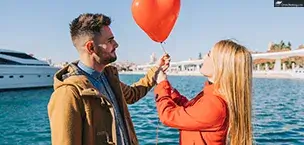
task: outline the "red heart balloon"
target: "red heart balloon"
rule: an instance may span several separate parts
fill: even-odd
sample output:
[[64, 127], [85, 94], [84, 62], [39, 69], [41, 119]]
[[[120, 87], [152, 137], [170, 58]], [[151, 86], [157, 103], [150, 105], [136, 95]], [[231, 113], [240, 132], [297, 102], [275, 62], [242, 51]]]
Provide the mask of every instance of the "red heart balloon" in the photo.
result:
[[132, 12], [133, 18], [139, 27], [153, 40], [157, 42], [162, 42], [167, 39], [167, 38], [171, 32], [176, 21], [178, 17], [180, 9], [180, 0], [133, 0], [132, 7]]

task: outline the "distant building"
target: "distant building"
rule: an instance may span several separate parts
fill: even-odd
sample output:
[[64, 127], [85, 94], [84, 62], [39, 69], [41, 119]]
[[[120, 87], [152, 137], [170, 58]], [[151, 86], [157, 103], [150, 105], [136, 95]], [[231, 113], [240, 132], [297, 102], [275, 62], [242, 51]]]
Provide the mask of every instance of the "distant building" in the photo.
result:
[[269, 42], [268, 47], [268, 51], [271, 51], [271, 49], [274, 44], [273, 42]]
[[156, 55], [155, 57], [155, 53], [152, 53], [150, 57], [150, 61], [149, 64], [155, 64], [157, 60]]
[[62, 62], [58, 63], [54, 63], [51, 65], [58, 68], [62, 68], [68, 65], [70, 63], [66, 62]]
[[52, 59], [46, 58], [42, 58], [41, 60], [46, 62], [50, 65], [53, 65]]

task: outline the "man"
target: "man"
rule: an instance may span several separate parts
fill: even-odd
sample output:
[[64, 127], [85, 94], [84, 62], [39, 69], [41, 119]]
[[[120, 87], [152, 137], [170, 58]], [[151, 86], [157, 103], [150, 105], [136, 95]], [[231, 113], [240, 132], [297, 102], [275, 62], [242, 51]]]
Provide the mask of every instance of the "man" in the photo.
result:
[[50, 121], [52, 144], [57, 145], [106, 145], [110, 144], [121, 145], [137, 145], [138, 142], [127, 105], [135, 103], [147, 94], [155, 84], [155, 75], [159, 69], [167, 69], [170, 61], [169, 57], [162, 57], [157, 66], [151, 68], [145, 76], [131, 86], [126, 85], [119, 80], [117, 68], [108, 65], [116, 60], [116, 55], [115, 51], [118, 46], [110, 29], [111, 19], [103, 14], [88, 14], [81, 15], [72, 21], [70, 25], [70, 31], [73, 43], [80, 55], [80, 61], [73, 62], [56, 73], [54, 79], [54, 91], [50, 99], [48, 106], [48, 113]]

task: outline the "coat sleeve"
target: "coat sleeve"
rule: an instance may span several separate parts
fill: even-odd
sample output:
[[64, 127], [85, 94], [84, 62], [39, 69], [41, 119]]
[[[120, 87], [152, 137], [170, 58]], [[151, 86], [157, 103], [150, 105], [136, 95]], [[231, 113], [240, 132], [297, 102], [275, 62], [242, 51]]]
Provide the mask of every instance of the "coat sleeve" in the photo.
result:
[[122, 81], [121, 84], [120, 82], [123, 94], [123, 95], [125, 99], [128, 104], [132, 104], [138, 101], [146, 95], [155, 85], [156, 84], [155, 79], [155, 74], [157, 73], [158, 69], [158, 67], [152, 67], [143, 78], [142, 78], [137, 82], [131, 85], [130, 86], [125, 84]]
[[222, 119], [226, 116], [223, 116], [223, 109], [220, 103], [215, 100], [209, 99], [204, 99], [208, 97], [203, 97], [196, 102], [193, 106], [186, 107], [180, 106], [173, 101], [170, 91], [168, 91], [168, 85], [166, 81], [164, 81], [158, 84], [155, 89], [156, 99], [156, 104], [159, 117], [162, 123], [167, 126], [183, 130], [187, 130], [214, 131], [221, 127]]
[[169, 82], [170, 81], [163, 81], [165, 82], [161, 82], [158, 86], [157, 92], [163, 94], [165, 94], [171, 97], [174, 102], [179, 106], [184, 106], [188, 101], [188, 99], [184, 96], [179, 93], [178, 90], [174, 89]]
[[188, 101], [188, 99], [184, 96], [179, 93], [178, 90], [174, 89], [172, 90], [171, 91], [171, 97], [174, 102], [179, 106], [185, 106], [185, 105]]
[[80, 108], [78, 98], [77, 99], [78, 94], [74, 91], [73, 90], [72, 86], [64, 86], [55, 90], [50, 99], [48, 106], [48, 113], [50, 124], [52, 145], [81, 145], [82, 141], [82, 120]]

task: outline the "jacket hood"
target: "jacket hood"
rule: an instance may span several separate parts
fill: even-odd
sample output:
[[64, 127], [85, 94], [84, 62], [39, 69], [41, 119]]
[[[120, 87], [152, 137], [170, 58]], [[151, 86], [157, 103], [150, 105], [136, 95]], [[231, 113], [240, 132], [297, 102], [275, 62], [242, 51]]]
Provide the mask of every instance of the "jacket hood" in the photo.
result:
[[95, 89], [91, 83], [77, 65], [79, 61], [74, 61], [76, 62], [73, 62], [64, 67], [55, 73], [54, 78], [54, 87], [53, 85], [54, 90], [66, 85], [71, 85], [77, 88], [81, 95], [99, 95], [99, 92]]

